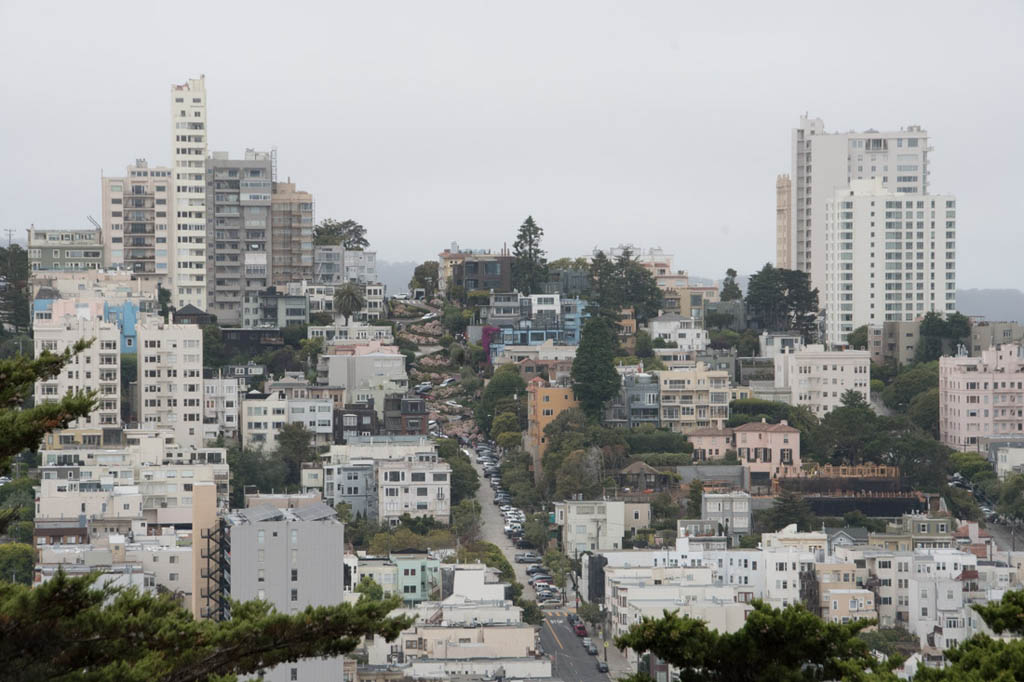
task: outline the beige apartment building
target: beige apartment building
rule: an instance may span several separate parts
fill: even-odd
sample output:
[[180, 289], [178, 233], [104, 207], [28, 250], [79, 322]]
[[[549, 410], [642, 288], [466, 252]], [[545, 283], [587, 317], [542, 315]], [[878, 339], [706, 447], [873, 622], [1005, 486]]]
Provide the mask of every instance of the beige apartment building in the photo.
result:
[[274, 182], [271, 197], [272, 224], [271, 237], [271, 284], [284, 287], [291, 282], [313, 279], [313, 196], [308, 192], [297, 190], [295, 185], [290, 180], [286, 182]]
[[866, 402], [870, 397], [870, 352], [865, 350], [827, 351], [822, 344], [811, 344], [798, 351], [779, 355], [775, 359], [775, 389], [781, 393], [781, 399], [788, 404], [806, 406], [816, 415], [821, 417], [840, 406], [843, 394], [849, 390], [860, 393]]
[[106, 248], [104, 263], [106, 267], [126, 269], [141, 280], [149, 283], [166, 282], [174, 253], [172, 230], [174, 222], [174, 184], [171, 169], [166, 167], [149, 167], [146, 159], [137, 159], [134, 164], [127, 167], [123, 176], [101, 178], [102, 196], [102, 238]]
[[207, 135], [207, 107], [204, 75], [185, 83], [171, 86], [171, 139], [174, 193], [174, 219], [170, 225], [170, 260], [172, 301], [177, 309], [191, 304], [205, 311], [207, 307], [206, 252], [206, 179]]
[[203, 447], [203, 362], [202, 329], [196, 325], [166, 323], [158, 317], [150, 316], [139, 322], [136, 327], [138, 339], [138, 412], [140, 423], [147, 428], [159, 427], [173, 430], [176, 443], [182, 446]]
[[792, 247], [790, 235], [790, 231], [792, 216], [792, 183], [788, 174], [777, 175], [776, 185], [777, 201], [776, 216], [777, 220], [776, 229], [776, 268], [792, 269]]
[[97, 390], [97, 406], [89, 415], [73, 422], [68, 429], [51, 432], [45, 435], [42, 446], [48, 448], [59, 448], [86, 445], [97, 446], [121, 443], [121, 417], [120, 330], [117, 325], [96, 318], [88, 319], [70, 315], [63, 315], [56, 319], [36, 319], [33, 324], [35, 358], [45, 351], [59, 354], [82, 339], [94, 339], [92, 345], [79, 354], [56, 376], [49, 380], [35, 382], [35, 404], [58, 400], [69, 391]]
[[729, 416], [730, 388], [730, 378], [728, 370], [710, 370], [703, 362], [696, 362], [694, 367], [654, 372], [660, 385], [661, 424], [677, 433], [688, 433], [699, 428], [723, 428]]

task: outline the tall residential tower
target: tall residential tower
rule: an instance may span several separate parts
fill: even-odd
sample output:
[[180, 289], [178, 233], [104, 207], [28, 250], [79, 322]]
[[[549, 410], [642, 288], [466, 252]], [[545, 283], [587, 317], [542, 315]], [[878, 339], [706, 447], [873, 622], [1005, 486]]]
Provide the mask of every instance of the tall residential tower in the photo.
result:
[[180, 308], [190, 304], [203, 310], [207, 310], [206, 249], [206, 204], [207, 108], [204, 76], [171, 87], [172, 139], [172, 160], [175, 202], [173, 227], [171, 235], [172, 265], [171, 279], [168, 284], [175, 307]]

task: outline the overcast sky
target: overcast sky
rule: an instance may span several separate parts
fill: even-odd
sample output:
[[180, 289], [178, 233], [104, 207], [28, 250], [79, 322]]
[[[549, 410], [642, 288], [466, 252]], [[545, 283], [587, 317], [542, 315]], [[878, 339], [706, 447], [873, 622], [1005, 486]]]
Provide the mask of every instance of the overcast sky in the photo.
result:
[[364, 224], [381, 259], [423, 261], [454, 241], [467, 248], [499, 248], [529, 213], [542, 225], [551, 258], [628, 241], [673, 252], [677, 268], [716, 278], [730, 265], [747, 274], [774, 259], [776, 174], [790, 171], [790, 132], [804, 112], [823, 118], [828, 131], [923, 125], [933, 141], [931, 189], [958, 195], [958, 284], [962, 287], [1018, 287], [1024, 246], [1024, 59], [1022, 2], [697, 3], [693, 2], [273, 2], [53, 2], [0, 0], [0, 154], [6, 170], [0, 188], [0, 228], [87, 227], [86, 215], [100, 218], [100, 175], [118, 175], [138, 156], [158, 165], [170, 163], [170, 84], [206, 74], [210, 149], [240, 154], [248, 147], [279, 149], [279, 180], [288, 176], [315, 195], [317, 217], [353, 218]]

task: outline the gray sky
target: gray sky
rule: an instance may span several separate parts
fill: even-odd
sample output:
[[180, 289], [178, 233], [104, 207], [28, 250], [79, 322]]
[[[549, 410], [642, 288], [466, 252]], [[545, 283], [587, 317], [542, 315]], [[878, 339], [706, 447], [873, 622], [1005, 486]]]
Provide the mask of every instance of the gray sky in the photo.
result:
[[315, 194], [317, 217], [356, 218], [368, 228], [371, 242], [384, 260], [425, 260], [454, 240], [464, 247], [495, 248], [511, 240], [528, 213], [546, 230], [546, 246], [552, 258], [628, 241], [675, 252], [677, 268], [716, 277], [730, 265], [747, 274], [774, 258], [776, 173], [789, 171], [790, 132], [804, 111], [823, 118], [829, 131], [923, 124], [933, 140], [931, 190], [956, 193], [959, 207], [958, 285], [1020, 287], [1019, 264], [1023, 249], [1024, 49], [1020, 44], [1024, 2], [697, 3], [693, 2], [245, 2], [61, 2], [0, 0], [0, 62], [6, 66], [0, 88], [0, 149], [7, 170], [0, 186], [0, 227], [87, 227], [86, 214], [100, 219], [100, 174], [116, 175], [138, 156], [163, 165], [171, 159], [169, 85], [203, 73], [208, 83], [210, 149], [240, 154], [246, 147], [279, 148], [279, 173]]

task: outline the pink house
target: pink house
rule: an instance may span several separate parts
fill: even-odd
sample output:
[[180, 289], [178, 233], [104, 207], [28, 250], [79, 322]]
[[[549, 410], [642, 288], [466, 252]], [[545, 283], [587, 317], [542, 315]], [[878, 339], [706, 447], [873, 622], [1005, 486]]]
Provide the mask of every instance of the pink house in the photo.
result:
[[751, 485], [763, 484], [772, 479], [798, 475], [801, 469], [800, 448], [800, 431], [783, 420], [778, 424], [768, 424], [764, 420], [734, 427], [734, 443], [740, 460], [751, 472]]
[[800, 432], [784, 420], [778, 424], [770, 424], [763, 421], [748, 423], [732, 428], [702, 428], [687, 435], [693, 446], [693, 459], [695, 463], [724, 459], [727, 450], [735, 450], [741, 464], [749, 470], [751, 485], [768, 485], [772, 479], [798, 475], [801, 469], [800, 446]]

